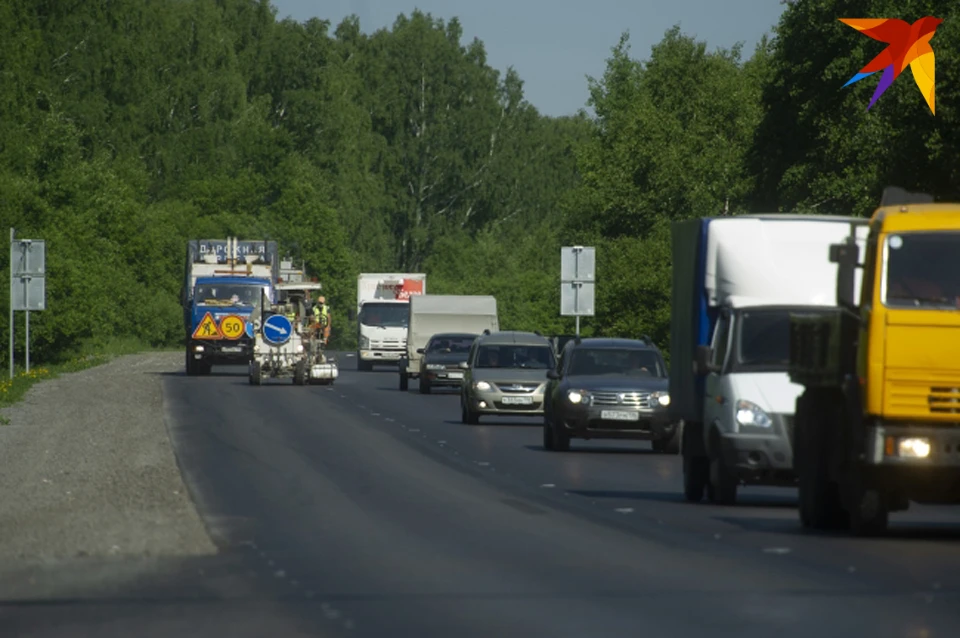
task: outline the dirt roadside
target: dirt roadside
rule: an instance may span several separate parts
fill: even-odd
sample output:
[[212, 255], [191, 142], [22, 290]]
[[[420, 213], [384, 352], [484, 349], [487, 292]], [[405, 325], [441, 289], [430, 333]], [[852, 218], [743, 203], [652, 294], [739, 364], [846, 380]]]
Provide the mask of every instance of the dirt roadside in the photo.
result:
[[164, 373], [177, 373], [182, 367], [182, 353], [152, 353], [120, 357], [104, 365], [42, 382], [31, 388], [22, 402], [0, 412], [9, 419], [9, 425], [0, 426], [0, 573], [24, 566], [99, 557], [184, 557], [209, 555], [217, 552], [183, 484], [164, 422], [161, 388]]

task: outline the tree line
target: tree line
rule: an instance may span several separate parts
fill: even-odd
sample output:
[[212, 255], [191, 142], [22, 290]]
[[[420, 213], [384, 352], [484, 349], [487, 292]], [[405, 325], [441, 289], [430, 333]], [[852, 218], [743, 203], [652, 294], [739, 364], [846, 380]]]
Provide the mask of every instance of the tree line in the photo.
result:
[[[788, 3], [773, 36], [745, 55], [740, 46], [717, 50], [674, 27], [641, 60], [632, 54], [626, 33], [612, 49], [603, 76], [589, 81], [593, 116], [546, 117], [524, 98], [522, 79], [511, 68], [502, 74], [489, 66], [482, 41], [464, 42], [461, 23], [418, 12], [399, 16], [391, 28], [365, 34], [355, 16], [340, 22], [279, 20], [268, 0], [10, 0], [0, 4], [0, 219], [20, 235], [48, 240], [48, 311], [31, 314], [32, 358], [51, 362], [121, 337], [152, 346], [177, 345], [183, 338], [179, 298], [187, 238], [272, 238], [324, 282], [339, 347], [352, 347], [355, 331], [347, 318], [359, 272], [427, 272], [430, 293], [496, 295], [504, 328], [572, 333], [573, 320], [559, 317], [559, 247], [576, 244], [597, 246], [597, 316], [582, 322], [582, 334], [649, 335], [665, 349], [669, 346], [670, 221], [692, 217], [783, 211], [869, 215], [888, 183], [956, 200], [957, 140], [958, 6], [941, 0], [804, 0]], [[932, 116], [908, 72], [867, 112], [873, 79], [840, 87], [885, 46], [838, 22], [837, 17], [895, 16], [911, 22], [928, 14], [945, 19], [931, 43], [938, 55], [937, 114]]]

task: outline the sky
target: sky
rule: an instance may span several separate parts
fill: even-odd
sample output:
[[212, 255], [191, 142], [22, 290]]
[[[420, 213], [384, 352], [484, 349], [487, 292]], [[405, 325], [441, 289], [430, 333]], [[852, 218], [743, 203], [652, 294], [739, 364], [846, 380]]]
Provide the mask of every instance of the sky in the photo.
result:
[[623, 32], [629, 31], [632, 58], [647, 59], [651, 49], [673, 25], [678, 24], [683, 32], [707, 43], [709, 49], [728, 48], [739, 42], [743, 43], [745, 56], [751, 55], [757, 42], [775, 26], [786, 5], [777, 0], [271, 0], [277, 11], [277, 17], [304, 21], [313, 17], [329, 20], [335, 25], [351, 14], [358, 15], [362, 31], [369, 33], [392, 25], [398, 14], [410, 14], [415, 8], [441, 19], [460, 18], [465, 44], [477, 37], [485, 44], [489, 65], [502, 71], [512, 65], [523, 81], [525, 98], [545, 116], [571, 115], [584, 108], [589, 97], [587, 76], [598, 78], [603, 74], [607, 60]]

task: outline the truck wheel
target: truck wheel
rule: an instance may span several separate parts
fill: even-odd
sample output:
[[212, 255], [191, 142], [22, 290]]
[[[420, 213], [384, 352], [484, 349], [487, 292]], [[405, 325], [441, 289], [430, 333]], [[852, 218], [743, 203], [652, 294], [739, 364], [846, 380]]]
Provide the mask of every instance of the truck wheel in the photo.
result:
[[795, 443], [794, 460], [798, 481], [799, 513], [802, 525], [807, 528], [821, 530], [836, 530], [847, 526], [848, 518], [842, 505], [838, 486], [829, 478], [829, 454], [833, 451], [828, 443], [828, 432], [840, 426], [839, 411], [828, 404], [829, 399], [817, 393], [809, 397], [806, 392], [797, 401], [794, 436]]
[[259, 361], [254, 361], [250, 363], [249, 380], [250, 385], [256, 385], [258, 386], [262, 384], [262, 376], [261, 365]]
[[422, 394], [431, 394], [431, 386], [429, 380], [422, 376], [421, 375], [419, 382], [419, 392]]
[[683, 464], [684, 492], [685, 501], [698, 503], [702, 501], [709, 478], [709, 459], [705, 454], [706, 450], [704, 440], [702, 424], [697, 422], [691, 422], [681, 421], [678, 426]]
[[408, 390], [409, 380], [407, 374], [401, 371], [399, 381], [399, 390], [405, 392]]
[[712, 502], [722, 505], [732, 505], [736, 503], [738, 484], [738, 477], [726, 464], [721, 454], [717, 453], [717, 455], [709, 460], [709, 481], [707, 485], [708, 496]]
[[858, 488], [848, 512], [849, 527], [852, 534], [859, 537], [876, 536], [884, 534], [888, 526], [889, 516], [889, 510], [884, 494], [879, 490], [866, 488]]
[[191, 376], [196, 376], [198, 372], [195, 360], [193, 357], [193, 353], [189, 349], [186, 351], [185, 362], [185, 369], [186, 375]]

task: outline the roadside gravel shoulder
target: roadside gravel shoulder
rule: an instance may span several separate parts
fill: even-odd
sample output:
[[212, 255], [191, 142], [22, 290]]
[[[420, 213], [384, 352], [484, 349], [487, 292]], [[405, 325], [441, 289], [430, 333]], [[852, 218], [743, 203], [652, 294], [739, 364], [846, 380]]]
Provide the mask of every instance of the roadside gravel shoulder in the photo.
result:
[[175, 373], [183, 367], [181, 353], [151, 353], [119, 357], [106, 364], [39, 383], [30, 389], [22, 402], [0, 411], [10, 422], [0, 427], [0, 572], [27, 564], [50, 563], [89, 557], [126, 557], [203, 556], [217, 553], [184, 485], [169, 440], [162, 403], [162, 381], [164, 373]]

